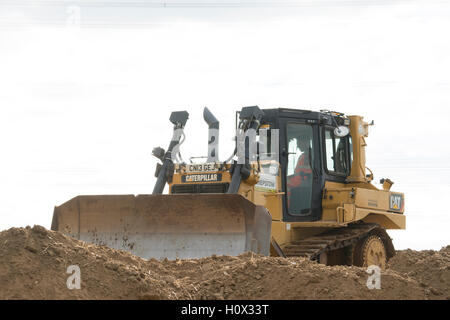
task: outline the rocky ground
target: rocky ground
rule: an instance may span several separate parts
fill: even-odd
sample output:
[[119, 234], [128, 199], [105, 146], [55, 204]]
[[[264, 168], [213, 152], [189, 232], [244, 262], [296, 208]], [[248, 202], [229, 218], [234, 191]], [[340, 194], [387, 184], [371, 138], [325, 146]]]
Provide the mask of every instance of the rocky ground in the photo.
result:
[[[39, 226], [31, 228], [13, 228], [0, 233], [0, 299], [450, 299], [450, 245], [438, 251], [398, 251], [386, 270], [381, 273], [381, 290], [369, 290], [366, 285], [369, 276], [364, 268], [341, 266], [328, 267], [302, 258], [275, 258], [245, 254], [237, 257], [217, 256], [203, 259], [170, 261], [144, 260], [125, 252], [85, 243]], [[71, 290], [67, 289], [67, 268], [72, 265], [79, 266], [81, 274], [81, 290]]]

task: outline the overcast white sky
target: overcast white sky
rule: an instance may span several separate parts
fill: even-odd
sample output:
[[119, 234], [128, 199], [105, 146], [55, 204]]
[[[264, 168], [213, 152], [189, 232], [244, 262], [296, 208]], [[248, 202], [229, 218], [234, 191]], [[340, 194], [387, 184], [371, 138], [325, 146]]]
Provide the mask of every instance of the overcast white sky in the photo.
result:
[[[184, 157], [205, 155], [207, 148], [207, 127], [202, 118], [202, 110], [205, 105], [221, 120], [221, 159], [227, 158], [233, 149], [234, 112], [247, 105], [257, 105], [263, 108], [284, 107], [318, 110], [325, 108], [363, 116], [376, 122], [368, 139], [368, 166], [374, 171], [376, 180], [387, 176], [395, 182], [393, 190], [406, 192], [407, 231], [390, 232], [398, 249], [438, 249], [450, 243], [448, 197], [450, 193], [450, 155], [448, 137], [450, 114], [450, 4], [445, 1], [299, 1], [281, 5], [277, 2], [237, 1], [165, 1], [107, 1], [84, 1], [57, 2], [14, 0], [0, 0], [0, 229], [37, 224], [50, 227], [54, 207], [80, 194], [128, 194], [151, 193], [155, 180], [153, 176], [156, 160], [150, 156], [154, 146], [167, 147], [172, 129], [168, 119], [171, 111], [188, 110], [191, 116], [186, 128], [187, 139], [182, 151]], [[73, 4], [79, 6], [81, 27], [67, 27], [66, 22], [77, 21]]]

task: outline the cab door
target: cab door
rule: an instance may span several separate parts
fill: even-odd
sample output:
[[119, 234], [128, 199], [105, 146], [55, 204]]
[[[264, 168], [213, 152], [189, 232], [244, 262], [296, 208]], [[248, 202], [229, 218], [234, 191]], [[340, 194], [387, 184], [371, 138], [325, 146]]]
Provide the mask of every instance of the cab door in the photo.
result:
[[320, 155], [319, 132], [318, 125], [304, 120], [289, 120], [287, 119], [282, 122], [281, 142], [280, 146], [281, 150], [281, 161], [283, 169], [283, 190], [285, 193], [284, 201], [283, 220], [288, 222], [303, 221], [316, 221], [321, 219], [321, 202]]

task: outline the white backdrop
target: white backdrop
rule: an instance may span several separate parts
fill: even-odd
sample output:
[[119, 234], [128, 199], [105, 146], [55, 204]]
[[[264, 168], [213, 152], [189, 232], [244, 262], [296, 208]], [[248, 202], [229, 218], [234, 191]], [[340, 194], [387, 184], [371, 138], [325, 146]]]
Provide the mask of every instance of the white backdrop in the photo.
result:
[[50, 228], [53, 207], [79, 194], [129, 194], [150, 193], [153, 189], [156, 160], [150, 156], [152, 148], [158, 146], [167, 147], [173, 129], [168, 120], [171, 111], [188, 110], [191, 116], [186, 128], [187, 139], [182, 149], [184, 157], [205, 155], [207, 148], [207, 127], [202, 118], [202, 110], [205, 105], [221, 120], [221, 159], [227, 158], [233, 149], [234, 112], [247, 105], [257, 105], [262, 108], [283, 107], [318, 110], [326, 108], [350, 114], [360, 114], [375, 122], [368, 139], [368, 165], [374, 172], [376, 180], [387, 176], [395, 182], [393, 190], [406, 192], [407, 231], [390, 232], [398, 249], [438, 249], [450, 243], [449, 209], [445, 207], [450, 191], [450, 156], [448, 138], [450, 91], [450, 5], [440, 1], [299, 1], [290, 6], [265, 5], [217, 6], [211, 1], [202, 6], [162, 7], [145, 2], [136, 8], [117, 5], [90, 7], [78, 2], [79, 19], [67, 5], [51, 6], [42, 1], [40, 7], [31, 7], [20, 1], [0, 3], [0, 229], [37, 224]]

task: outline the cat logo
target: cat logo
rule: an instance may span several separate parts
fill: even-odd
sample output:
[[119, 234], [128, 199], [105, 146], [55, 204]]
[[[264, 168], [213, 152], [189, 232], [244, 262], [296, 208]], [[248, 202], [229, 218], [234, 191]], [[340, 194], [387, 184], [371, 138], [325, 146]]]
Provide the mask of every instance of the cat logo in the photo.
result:
[[390, 210], [397, 211], [403, 211], [404, 207], [404, 203], [403, 194], [391, 194], [390, 197]]

